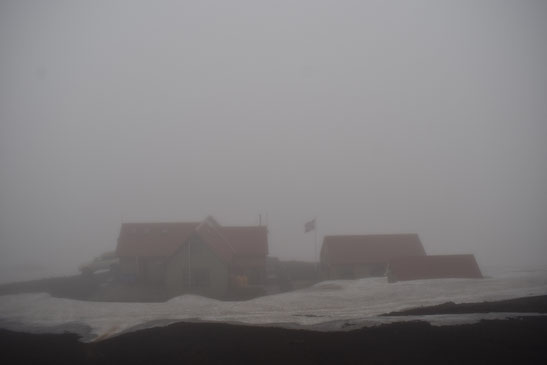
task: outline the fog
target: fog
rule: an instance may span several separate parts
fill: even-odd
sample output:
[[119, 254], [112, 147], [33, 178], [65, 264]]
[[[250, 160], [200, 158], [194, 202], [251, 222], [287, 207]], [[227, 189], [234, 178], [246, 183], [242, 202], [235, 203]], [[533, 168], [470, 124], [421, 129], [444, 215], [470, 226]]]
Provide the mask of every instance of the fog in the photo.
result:
[[304, 234], [304, 223], [316, 217], [319, 241], [325, 234], [418, 233], [428, 253], [474, 253], [480, 265], [544, 265], [547, 252], [547, 3], [538, 1], [365, 1], [233, 1], [229, 2], [177, 1], [9, 1], [0, 3], [0, 264], [2, 275], [12, 275], [20, 269], [77, 272], [77, 266], [104, 251], [114, 249], [121, 222], [198, 221], [210, 214], [225, 225], [248, 225], [268, 223], [270, 254], [285, 259], [314, 260], [314, 233]]

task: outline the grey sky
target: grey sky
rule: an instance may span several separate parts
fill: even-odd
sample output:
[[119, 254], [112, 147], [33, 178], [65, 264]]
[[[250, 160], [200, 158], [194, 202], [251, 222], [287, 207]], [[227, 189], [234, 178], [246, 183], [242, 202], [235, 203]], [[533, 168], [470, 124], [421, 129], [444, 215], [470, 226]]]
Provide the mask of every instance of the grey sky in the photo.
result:
[[475, 253], [480, 264], [544, 264], [547, 257], [547, 2], [538, 1], [216, 1], [4, 1], [0, 4], [0, 264], [4, 269], [17, 265], [55, 265], [70, 268], [115, 245], [120, 221], [198, 221], [210, 213], [223, 224], [257, 224], [259, 212], [269, 217], [271, 254], [284, 258], [313, 259], [313, 235], [303, 235], [303, 223], [316, 216], [320, 234], [417, 232], [429, 253]]

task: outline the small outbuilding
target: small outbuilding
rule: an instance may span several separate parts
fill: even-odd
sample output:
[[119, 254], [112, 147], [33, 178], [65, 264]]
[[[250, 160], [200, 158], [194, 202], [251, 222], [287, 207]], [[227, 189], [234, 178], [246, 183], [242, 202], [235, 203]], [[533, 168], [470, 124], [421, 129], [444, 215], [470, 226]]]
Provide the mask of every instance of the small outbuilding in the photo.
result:
[[412, 256], [425, 256], [425, 250], [417, 234], [377, 234], [375, 235], [334, 235], [325, 237], [322, 246], [320, 256], [320, 265], [323, 276], [327, 279], [351, 279], [374, 276], [385, 276], [388, 263], [397, 257]]
[[474, 255], [470, 254], [461, 254], [459, 255], [442, 255], [420, 256], [411, 256], [396, 258], [390, 261], [388, 269], [388, 282], [415, 280], [445, 278], [481, 278], [483, 277]]

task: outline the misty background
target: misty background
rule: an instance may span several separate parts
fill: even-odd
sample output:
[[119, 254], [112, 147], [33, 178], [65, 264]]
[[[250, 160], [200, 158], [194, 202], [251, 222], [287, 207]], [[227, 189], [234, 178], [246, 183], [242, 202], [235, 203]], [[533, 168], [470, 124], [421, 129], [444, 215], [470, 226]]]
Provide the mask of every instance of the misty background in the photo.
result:
[[537, 1], [230, 1], [0, 1], [0, 273], [3, 281], [34, 271], [76, 273], [78, 265], [115, 246], [121, 222], [166, 221], [198, 221], [211, 214], [223, 225], [257, 225], [259, 213], [269, 227], [270, 254], [285, 259], [314, 260], [313, 233], [304, 234], [304, 223], [317, 216], [318, 240], [327, 234], [418, 233], [429, 254], [474, 253], [480, 265], [547, 265], [547, 2]]

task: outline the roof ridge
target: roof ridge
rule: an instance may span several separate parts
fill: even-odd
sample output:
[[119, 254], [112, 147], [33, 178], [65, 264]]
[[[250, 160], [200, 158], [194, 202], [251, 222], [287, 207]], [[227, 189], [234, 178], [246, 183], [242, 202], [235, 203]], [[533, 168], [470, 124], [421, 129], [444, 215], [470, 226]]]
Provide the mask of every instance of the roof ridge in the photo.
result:
[[226, 237], [222, 234], [218, 228], [222, 228], [222, 227], [213, 217], [209, 216], [201, 222], [195, 229], [198, 234], [201, 227], [204, 225], [215, 233], [225, 242], [227, 246], [230, 250], [232, 255], [236, 252], [235, 251], [232, 245]]

